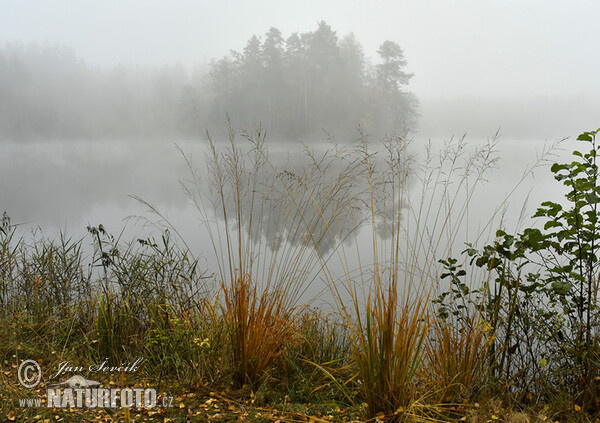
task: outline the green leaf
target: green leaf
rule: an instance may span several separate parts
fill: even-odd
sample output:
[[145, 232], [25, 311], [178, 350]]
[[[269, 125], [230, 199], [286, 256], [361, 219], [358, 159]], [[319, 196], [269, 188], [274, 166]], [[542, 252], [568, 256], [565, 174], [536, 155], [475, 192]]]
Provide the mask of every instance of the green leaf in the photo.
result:
[[[551, 172], [554, 173], [555, 173], [561, 170], [567, 169], [567, 165], [566, 164], [562, 164], [554, 163], [551, 167]], [[543, 203], [542, 204], [543, 206]]]
[[600, 197], [595, 194], [595, 193], [592, 192], [587, 195], [587, 200], [588, 202], [593, 204], [595, 203], [599, 203], [600, 201]]
[[534, 292], [539, 285], [538, 283], [534, 283], [530, 285], [521, 284], [519, 287], [519, 290], [526, 293], [530, 293]]
[[489, 261], [488, 265], [488, 269], [492, 269], [498, 267], [501, 263], [500, 259], [496, 258], [497, 257], [492, 257]]
[[546, 230], [550, 228], [556, 227], [560, 227], [561, 225], [559, 222], [550, 220], [552, 221], [545, 222], [547, 223], [544, 225], [544, 229]]
[[572, 284], [568, 282], [564, 281], [556, 281], [551, 284], [552, 288], [556, 294], [561, 295], [567, 295], [569, 292], [572, 286]]

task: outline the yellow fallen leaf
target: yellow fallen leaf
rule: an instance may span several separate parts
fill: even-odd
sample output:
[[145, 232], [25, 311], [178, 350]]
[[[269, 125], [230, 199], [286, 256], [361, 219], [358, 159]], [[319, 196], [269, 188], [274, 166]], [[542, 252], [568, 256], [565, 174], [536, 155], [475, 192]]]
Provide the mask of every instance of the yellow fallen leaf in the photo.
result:
[[579, 412], [581, 409], [581, 407], [576, 404], [574, 406], [575, 411]]

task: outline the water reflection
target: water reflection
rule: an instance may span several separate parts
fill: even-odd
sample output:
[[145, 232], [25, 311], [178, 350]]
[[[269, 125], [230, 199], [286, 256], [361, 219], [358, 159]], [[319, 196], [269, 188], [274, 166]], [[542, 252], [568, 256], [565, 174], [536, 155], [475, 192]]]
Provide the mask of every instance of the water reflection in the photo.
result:
[[[83, 235], [88, 224], [96, 225], [102, 222], [112, 233], [118, 233], [125, 224], [123, 220], [126, 216], [144, 214], [145, 207], [129, 196], [136, 195], [156, 205], [196, 251], [207, 253], [209, 246], [206, 234], [201, 231], [201, 216], [178, 183], [192, 178], [181, 153], [172, 143], [117, 141], [101, 142], [70, 142], [0, 143], [0, 209], [8, 212], [14, 223], [26, 222], [25, 228], [40, 227], [51, 237], [61, 229]], [[313, 188], [310, 192], [338, 233], [352, 229], [363, 216], [358, 213], [368, 179], [356, 169], [360, 164], [351, 150], [337, 149], [326, 143], [312, 145], [306, 155], [302, 146], [269, 142], [270, 166], [274, 166], [259, 183], [263, 196], [268, 196], [273, 204], [281, 203], [286, 196], [283, 190], [292, 188], [301, 193], [300, 180]], [[473, 233], [518, 181], [526, 164], [533, 162], [542, 143], [502, 140], [497, 146], [501, 157], [498, 169], [488, 174], [489, 183], [483, 185], [470, 205], [468, 223]], [[548, 171], [542, 167], [536, 179], [529, 179], [513, 197], [509, 211], [514, 222], [527, 195], [532, 207], [545, 199], [558, 198]], [[180, 148], [193, 162], [202, 180], [212, 184], [206, 173], [206, 142], [179, 142]], [[333, 217], [343, 204], [332, 201], [334, 192], [341, 200], [353, 199], [357, 214]], [[128, 225], [131, 239], [142, 236], [152, 228]], [[423, 140], [415, 140], [411, 148], [419, 160], [424, 157]], [[260, 226], [266, 231], [286, 216], [270, 214], [269, 221]], [[314, 219], [311, 224], [315, 233], [323, 234], [322, 220]], [[343, 185], [344, 172], [353, 172], [351, 185]], [[467, 149], [483, 140], [470, 140]], [[390, 232], [381, 225], [380, 236]], [[322, 236], [322, 242], [331, 242], [331, 237]], [[260, 235], [273, 238], [274, 232]]]

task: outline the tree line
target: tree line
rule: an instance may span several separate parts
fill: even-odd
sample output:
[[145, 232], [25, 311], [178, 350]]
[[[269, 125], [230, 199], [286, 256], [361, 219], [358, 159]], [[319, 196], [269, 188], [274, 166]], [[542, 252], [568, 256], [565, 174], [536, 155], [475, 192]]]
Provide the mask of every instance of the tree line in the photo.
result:
[[336, 134], [353, 133], [358, 125], [375, 134], [411, 128], [416, 125], [418, 103], [414, 95], [406, 90], [412, 75], [405, 71], [407, 65], [402, 48], [393, 41], [384, 41], [377, 51], [378, 61], [374, 63], [367, 59], [362, 47], [352, 33], [340, 38], [326, 22], [319, 22], [316, 30], [305, 33], [293, 33], [286, 38], [277, 28], [271, 27], [263, 37], [252, 35], [241, 52], [234, 51], [202, 68], [189, 71], [180, 65], [151, 69], [135, 66], [120, 65], [107, 69], [88, 65], [70, 49], [55, 45], [28, 45], [12, 43], [0, 48], [0, 138], [20, 140], [41, 139], [95, 139], [99, 138], [194, 137], [209, 128], [222, 124], [227, 114], [236, 123], [251, 127], [260, 124], [272, 134], [284, 139], [306, 139], [324, 130]]

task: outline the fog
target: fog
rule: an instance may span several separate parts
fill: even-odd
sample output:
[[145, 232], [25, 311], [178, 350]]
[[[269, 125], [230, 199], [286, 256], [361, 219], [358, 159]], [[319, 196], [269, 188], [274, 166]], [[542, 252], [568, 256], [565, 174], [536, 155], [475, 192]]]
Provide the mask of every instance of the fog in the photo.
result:
[[[490, 174], [487, 189], [479, 193], [478, 205], [471, 214], [475, 228], [514, 186], [528, 163], [533, 163], [544, 143], [600, 127], [600, 58], [596, 53], [600, 30], [595, 20], [600, 14], [600, 6], [593, 2], [517, 1], [493, 2], [467, 1], [377, 2], [337, 1], [308, 5], [304, 2], [88, 1], [24, 1], [0, 4], [0, 207], [25, 228], [41, 227], [51, 235], [62, 229], [84, 233], [86, 225], [102, 223], [113, 232], [120, 232], [126, 216], [144, 213], [144, 207], [130, 197], [134, 194], [158, 205], [181, 231], [191, 234], [200, 224], [178, 182], [189, 177], [176, 145], [202, 163], [205, 129], [218, 139], [225, 138], [225, 117], [250, 130], [260, 125], [267, 131], [267, 140], [283, 156], [297, 153], [305, 143], [321, 150], [332, 140], [343, 145], [356, 141], [359, 124], [374, 142], [391, 133], [407, 131], [418, 151], [429, 139], [437, 146], [464, 134], [476, 146], [499, 131], [499, 168]], [[510, 211], [515, 219], [532, 188], [529, 204], [534, 205], [555, 193], [547, 169], [541, 169], [513, 195]], [[132, 237], [149, 229], [137, 227], [130, 231]], [[207, 246], [197, 240], [198, 251]]]
[[416, 127], [418, 101], [406, 87], [413, 76], [404, 70], [406, 63], [401, 47], [393, 41], [383, 41], [377, 52], [380, 59], [374, 63], [364, 57], [362, 46], [351, 33], [340, 38], [325, 21], [320, 21], [312, 32], [284, 36], [276, 27], [270, 27], [263, 40], [253, 34], [241, 51], [232, 50], [222, 58], [214, 59], [207, 68], [187, 72], [181, 65], [158, 68], [120, 65], [106, 69], [90, 67], [71, 50], [62, 46], [10, 43], [0, 50], [0, 93], [5, 100], [0, 119], [0, 135], [7, 139], [26, 141], [40, 139], [75, 140], [116, 138], [120, 139], [199, 138], [207, 128], [221, 127], [226, 115], [238, 124], [250, 127], [261, 125], [280, 140], [313, 142], [322, 130], [344, 136], [353, 135], [358, 124], [372, 134], [392, 133], [408, 127]]
[[404, 48], [410, 71], [415, 73], [413, 89], [419, 97], [452, 96], [456, 94], [494, 95], [517, 94], [578, 94], [589, 91], [596, 95], [600, 92], [600, 83], [596, 75], [600, 59], [595, 54], [595, 43], [600, 33], [596, 22], [600, 6], [591, 1], [578, 0], [568, 4], [555, 0], [542, 2], [511, 0], [499, 2], [425, 0], [417, 2], [374, 1], [370, 3], [336, 0], [310, 5], [298, 1], [278, 2], [263, 0], [244, 2], [229, 0], [215, 3], [180, 0], [172, 3], [136, 0], [126, 2], [82, 0], [75, 5], [68, 1], [23, 0], [18, 2], [4, 2], [0, 16], [0, 40], [11, 41], [59, 43], [73, 48], [86, 62], [101, 66], [114, 66], [120, 63], [159, 66], [180, 63], [188, 68], [221, 57], [231, 49], [241, 50], [251, 34], [262, 35], [273, 25], [286, 34], [312, 31], [320, 20], [326, 21], [341, 35], [353, 32], [364, 47], [367, 57], [374, 57], [381, 42], [387, 39], [395, 41]]

